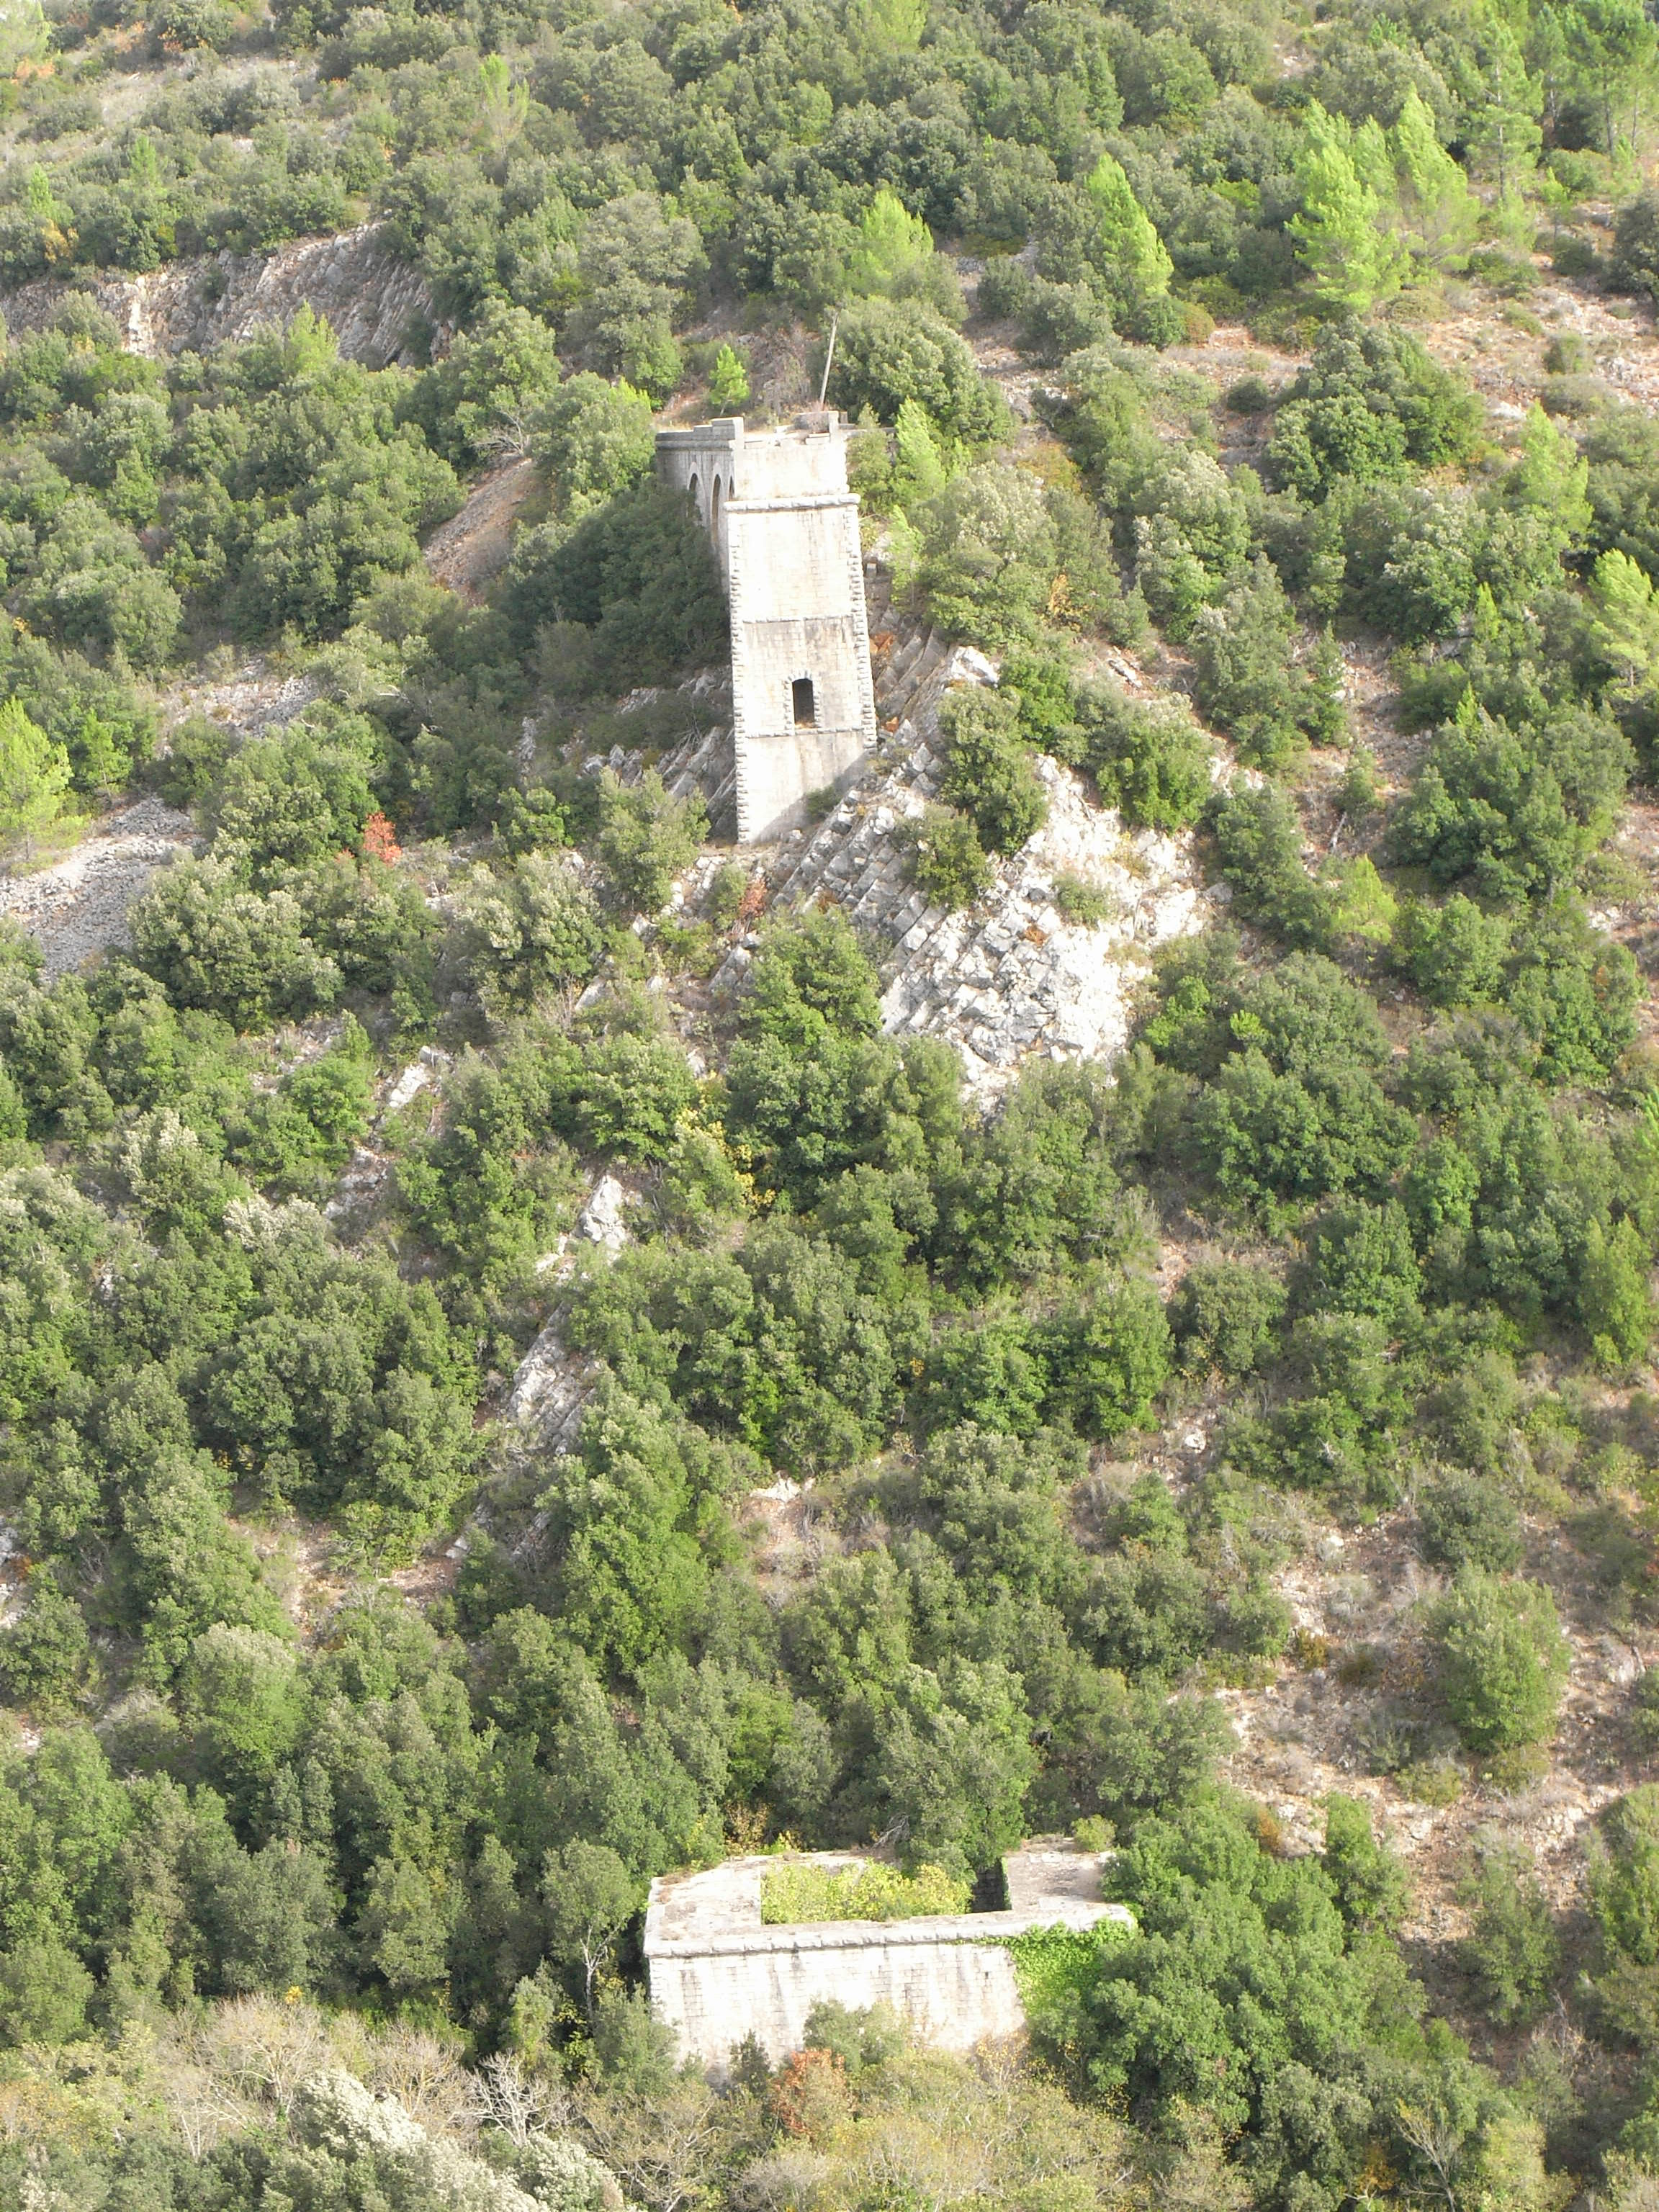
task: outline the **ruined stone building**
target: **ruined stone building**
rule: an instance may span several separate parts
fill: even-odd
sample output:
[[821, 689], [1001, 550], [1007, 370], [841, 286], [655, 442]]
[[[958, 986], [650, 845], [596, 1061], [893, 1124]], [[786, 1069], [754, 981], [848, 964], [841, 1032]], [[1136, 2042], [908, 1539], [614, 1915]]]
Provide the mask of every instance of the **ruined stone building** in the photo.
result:
[[714, 542], [729, 604], [738, 836], [743, 842], [764, 842], [805, 821], [807, 795], [851, 781], [876, 742], [876, 720], [868, 641], [857, 496], [847, 486], [845, 426], [832, 410], [801, 416], [792, 427], [754, 432], [738, 416], [657, 434], [658, 466], [666, 483], [690, 494]]
[[[644, 1942], [653, 2012], [674, 2034], [678, 2056], [720, 2074], [738, 2045], [751, 2034], [775, 2064], [801, 2047], [811, 2008], [827, 1999], [854, 2008], [888, 2003], [920, 2039], [939, 2048], [969, 2051], [983, 2039], [1018, 2034], [1026, 2025], [1010, 1939], [1040, 1928], [1088, 1930], [1109, 1923], [1127, 1935], [1136, 1925], [1127, 1906], [1101, 1899], [1103, 1856], [1063, 1838], [1032, 1838], [1002, 1861], [1008, 1903], [1004, 1910], [892, 1920], [768, 1924], [762, 1919], [763, 1881], [782, 1862], [772, 1854], [732, 1858], [711, 1869], [660, 1877], [651, 1885]], [[858, 1865], [867, 1854], [829, 1852], [793, 1855], [837, 1872]]]

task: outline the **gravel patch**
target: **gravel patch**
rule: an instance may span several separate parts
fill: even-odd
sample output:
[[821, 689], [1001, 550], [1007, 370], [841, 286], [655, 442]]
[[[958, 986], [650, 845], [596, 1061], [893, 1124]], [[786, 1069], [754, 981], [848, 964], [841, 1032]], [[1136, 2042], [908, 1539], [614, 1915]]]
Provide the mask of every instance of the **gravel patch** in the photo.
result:
[[0, 913], [14, 917], [42, 946], [47, 978], [74, 971], [95, 952], [129, 943], [125, 919], [130, 904], [144, 890], [156, 869], [189, 846], [194, 830], [190, 815], [166, 806], [159, 799], [147, 798], [105, 818], [96, 831], [61, 860], [32, 873], [0, 875]]

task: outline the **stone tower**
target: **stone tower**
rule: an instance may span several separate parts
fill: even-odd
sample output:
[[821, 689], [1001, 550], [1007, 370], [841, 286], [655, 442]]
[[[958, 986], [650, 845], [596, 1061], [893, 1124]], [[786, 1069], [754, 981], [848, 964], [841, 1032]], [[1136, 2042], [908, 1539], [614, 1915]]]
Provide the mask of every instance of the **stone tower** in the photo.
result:
[[833, 410], [802, 416], [792, 428], [750, 432], [737, 416], [657, 434], [658, 466], [665, 482], [690, 495], [714, 541], [729, 603], [738, 835], [742, 842], [764, 842], [803, 820], [808, 793], [851, 781], [876, 741], [876, 722], [866, 611], [857, 496], [846, 483], [846, 429]]

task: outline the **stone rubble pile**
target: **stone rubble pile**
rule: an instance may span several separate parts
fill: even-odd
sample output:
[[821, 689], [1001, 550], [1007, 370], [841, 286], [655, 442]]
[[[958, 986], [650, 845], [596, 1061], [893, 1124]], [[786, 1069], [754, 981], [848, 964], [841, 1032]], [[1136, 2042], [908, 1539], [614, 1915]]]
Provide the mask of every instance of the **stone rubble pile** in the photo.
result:
[[107, 816], [90, 836], [59, 860], [30, 873], [0, 876], [0, 915], [9, 915], [40, 942], [47, 980], [74, 971], [94, 953], [128, 945], [127, 908], [149, 883], [157, 868], [187, 849], [194, 830], [191, 818], [150, 796]]

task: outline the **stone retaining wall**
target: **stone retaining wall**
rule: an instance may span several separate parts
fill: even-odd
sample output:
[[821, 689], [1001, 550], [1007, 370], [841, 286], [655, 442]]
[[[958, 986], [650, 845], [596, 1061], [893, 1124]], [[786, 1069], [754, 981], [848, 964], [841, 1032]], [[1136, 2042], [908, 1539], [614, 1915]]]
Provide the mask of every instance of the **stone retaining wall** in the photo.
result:
[[[921, 2039], [943, 2050], [969, 2051], [985, 2039], [1020, 2033], [1025, 2023], [1008, 1941], [1033, 1929], [1059, 1926], [1085, 1929], [1108, 1919], [1133, 1925], [1126, 1907], [1098, 1899], [1099, 1859], [1060, 1839], [1030, 1847], [1005, 1861], [1011, 1904], [1006, 1911], [877, 1923], [854, 1921], [768, 1926], [761, 1922], [761, 1884], [781, 1862], [775, 1856], [740, 1857], [701, 1873], [660, 1878], [652, 1887], [644, 1940], [653, 2010], [676, 2034], [681, 2059], [692, 2058], [717, 2073], [727, 2068], [735, 2047], [752, 2034], [774, 2064], [801, 2047], [813, 2005], [829, 2000], [855, 2008], [890, 2004]], [[858, 1854], [813, 1854], [814, 1862], [837, 1869], [857, 1864]]]

